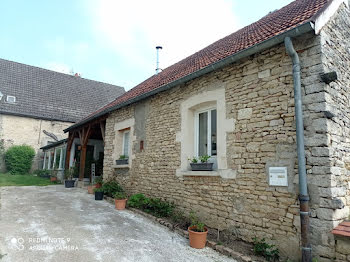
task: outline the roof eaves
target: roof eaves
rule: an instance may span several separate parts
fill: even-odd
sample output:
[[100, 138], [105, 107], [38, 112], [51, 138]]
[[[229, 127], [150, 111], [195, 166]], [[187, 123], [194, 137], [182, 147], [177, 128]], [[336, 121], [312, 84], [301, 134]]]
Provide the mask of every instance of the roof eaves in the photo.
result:
[[66, 122], [69, 123], [75, 123], [75, 121], [71, 120], [69, 120], [61, 118], [54, 118], [41, 116], [37, 115], [29, 114], [14, 112], [0, 110], [0, 116], [1, 114], [6, 115], [10, 115], [14, 116], [30, 118], [37, 119], [52, 121]]
[[41, 149], [43, 150], [52, 148], [65, 143], [65, 141], [66, 143], [68, 139], [63, 139], [58, 141], [57, 141], [47, 145], [40, 148]]
[[176, 80], [165, 85], [126, 101], [106, 109], [102, 111], [97, 114], [87, 118], [80, 122], [76, 123], [64, 130], [65, 133], [77, 128], [93, 120], [118, 109], [123, 107], [134, 103], [169, 89], [180, 84], [184, 83], [211, 72], [222, 68], [239, 60], [254, 54], [272, 47], [283, 42], [285, 37], [296, 37], [312, 31], [314, 31], [314, 25], [309, 19], [308, 21], [289, 30], [264, 41], [247, 48], [229, 56], [219, 61], [209, 65], [201, 69]]

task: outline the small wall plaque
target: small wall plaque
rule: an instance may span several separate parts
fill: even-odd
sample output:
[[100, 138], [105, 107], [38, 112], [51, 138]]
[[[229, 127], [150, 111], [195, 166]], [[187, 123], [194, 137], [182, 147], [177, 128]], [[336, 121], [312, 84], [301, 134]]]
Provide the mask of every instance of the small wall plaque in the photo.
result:
[[269, 167], [269, 185], [272, 186], [288, 186], [287, 167]]

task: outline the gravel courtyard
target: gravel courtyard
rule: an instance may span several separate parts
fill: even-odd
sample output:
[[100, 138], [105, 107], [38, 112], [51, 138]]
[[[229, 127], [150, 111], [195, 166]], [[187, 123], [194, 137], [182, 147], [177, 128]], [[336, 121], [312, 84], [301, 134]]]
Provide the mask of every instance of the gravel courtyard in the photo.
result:
[[86, 191], [78, 188], [67, 189], [60, 185], [55, 186], [37, 187], [33, 186], [23, 187], [0, 187], [0, 262], [53, 261], [85, 261], [137, 261], [162, 262], [177, 261], [224, 262], [235, 261], [216, 252], [209, 248], [198, 250], [189, 247], [188, 240], [149, 220], [128, 210], [120, 211], [115, 210], [113, 205], [105, 201], [95, 201], [93, 195], [89, 195]]

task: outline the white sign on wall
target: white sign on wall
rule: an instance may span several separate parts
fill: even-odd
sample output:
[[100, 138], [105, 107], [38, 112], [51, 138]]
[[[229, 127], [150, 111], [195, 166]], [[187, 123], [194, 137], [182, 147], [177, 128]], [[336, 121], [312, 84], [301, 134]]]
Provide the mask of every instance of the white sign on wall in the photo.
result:
[[92, 163], [91, 166], [91, 174], [93, 178], [95, 175], [95, 163]]
[[272, 186], [288, 186], [288, 180], [287, 171], [287, 167], [269, 167], [269, 185]]

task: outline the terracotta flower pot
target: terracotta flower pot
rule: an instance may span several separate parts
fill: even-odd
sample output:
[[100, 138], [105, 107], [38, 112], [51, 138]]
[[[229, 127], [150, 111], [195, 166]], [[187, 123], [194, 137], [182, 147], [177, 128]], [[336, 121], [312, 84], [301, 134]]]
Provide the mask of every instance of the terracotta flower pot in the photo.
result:
[[93, 194], [94, 192], [93, 191], [95, 187], [94, 185], [91, 185], [87, 187], [88, 191], [88, 194]]
[[126, 203], [127, 199], [115, 199], [115, 207], [117, 210], [121, 210], [125, 209], [126, 205]]
[[96, 189], [97, 188], [101, 188], [102, 184], [100, 183], [98, 183], [94, 185]]
[[207, 238], [208, 229], [205, 226], [205, 232], [197, 232], [192, 230], [196, 228], [197, 227], [193, 226], [188, 228], [190, 245], [192, 248], [201, 249], [205, 247]]
[[53, 182], [57, 181], [57, 177], [50, 177], [50, 181]]

